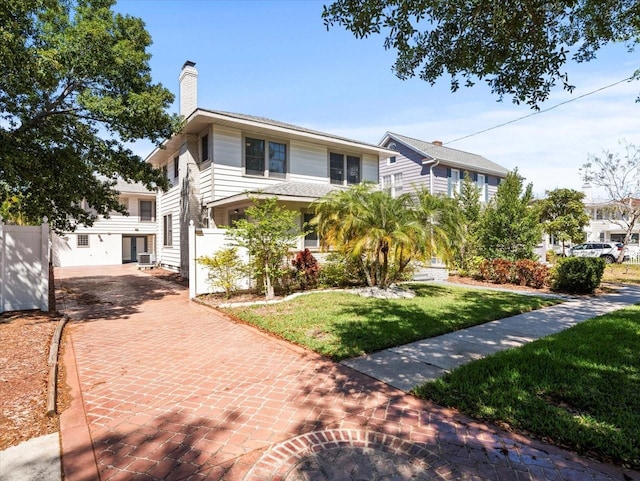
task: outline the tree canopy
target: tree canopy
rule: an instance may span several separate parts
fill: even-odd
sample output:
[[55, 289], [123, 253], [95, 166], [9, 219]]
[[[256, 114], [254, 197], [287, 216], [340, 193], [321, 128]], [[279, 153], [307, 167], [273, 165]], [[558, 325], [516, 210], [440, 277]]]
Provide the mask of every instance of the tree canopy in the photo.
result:
[[480, 251], [481, 255], [488, 259], [501, 258], [511, 260], [534, 259], [534, 249], [541, 239], [541, 230], [538, 213], [531, 204], [533, 198], [532, 191], [532, 184], [524, 186], [522, 178], [516, 169], [508, 174], [498, 187], [495, 197], [486, 208], [482, 217], [482, 225], [480, 230], [479, 239], [481, 246]]
[[[54, 230], [68, 230], [80, 223], [90, 225], [98, 214], [107, 215], [113, 211], [126, 212], [113, 188], [118, 177], [131, 181], [141, 182], [149, 188], [167, 188], [167, 179], [128, 148], [128, 143], [145, 138], [157, 144], [171, 136], [179, 126], [178, 118], [169, 114], [167, 110], [174, 96], [161, 85], [152, 83], [147, 48], [152, 43], [141, 19], [116, 13], [112, 10], [115, 0], [9, 0], [0, 10], [0, 65], [4, 66], [0, 80], [0, 176], [3, 182], [0, 200], [16, 199], [11, 205], [24, 220], [37, 223], [46, 215]], [[94, 213], [86, 212], [81, 206], [84, 199]]]
[[461, 86], [473, 86], [478, 80], [485, 81], [500, 99], [507, 95], [516, 103], [526, 103], [535, 108], [548, 97], [551, 89], [559, 83], [568, 91], [574, 90], [563, 67], [567, 61], [585, 62], [595, 59], [598, 49], [611, 42], [626, 43], [630, 50], [640, 41], [640, 6], [636, 0], [605, 1], [599, 0], [556, 0], [550, 1], [528, 0], [479, 0], [471, 2], [459, 0], [337, 0], [324, 8], [323, 17], [327, 28], [335, 24], [341, 25], [359, 38], [381, 33], [386, 35], [384, 47], [398, 52], [393, 69], [400, 79], [416, 76], [432, 84], [443, 75], [450, 75], [452, 92]]
[[538, 206], [544, 231], [562, 242], [563, 254], [565, 254], [565, 241], [582, 242], [585, 236], [584, 228], [589, 225], [590, 219], [585, 210], [584, 200], [585, 194], [573, 189], [559, 188], [547, 192], [547, 197], [539, 202]]

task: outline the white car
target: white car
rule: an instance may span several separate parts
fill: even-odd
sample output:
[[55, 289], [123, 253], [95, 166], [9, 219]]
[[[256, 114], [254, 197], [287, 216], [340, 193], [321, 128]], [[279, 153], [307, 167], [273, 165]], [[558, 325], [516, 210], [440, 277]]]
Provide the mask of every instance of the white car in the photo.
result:
[[[608, 263], [616, 262], [623, 248], [623, 244], [614, 242], [595, 242], [591, 243], [586, 243], [577, 245], [570, 249], [569, 256], [580, 257], [601, 257]], [[628, 260], [629, 256], [625, 255], [623, 260]]]

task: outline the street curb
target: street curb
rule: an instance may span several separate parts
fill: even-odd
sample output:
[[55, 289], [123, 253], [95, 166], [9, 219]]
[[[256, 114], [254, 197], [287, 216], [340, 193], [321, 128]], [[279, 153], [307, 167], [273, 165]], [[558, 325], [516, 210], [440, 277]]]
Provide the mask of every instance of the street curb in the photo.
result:
[[64, 327], [69, 320], [69, 316], [65, 314], [61, 320], [59, 321], [52, 338], [48, 362], [49, 367], [47, 401], [47, 407], [46, 416], [52, 416], [56, 414], [57, 373], [59, 346], [61, 337]]

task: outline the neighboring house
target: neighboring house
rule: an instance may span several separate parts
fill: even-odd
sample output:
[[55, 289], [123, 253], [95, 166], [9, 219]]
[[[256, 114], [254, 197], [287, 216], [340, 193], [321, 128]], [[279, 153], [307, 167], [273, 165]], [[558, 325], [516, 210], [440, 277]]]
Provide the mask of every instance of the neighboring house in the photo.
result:
[[[596, 201], [587, 199], [585, 202], [585, 208], [590, 217], [590, 224], [585, 229], [586, 241], [591, 242], [623, 242], [626, 234], [626, 228], [624, 227], [624, 219], [620, 218], [616, 212], [607, 201]], [[637, 257], [640, 253], [640, 225], [636, 225], [632, 233], [631, 239], [628, 245], [628, 252], [631, 257]]]
[[[218, 227], [231, 225], [251, 203], [250, 197], [277, 196], [284, 205], [299, 212], [300, 225], [311, 218], [310, 203], [334, 189], [365, 181], [378, 182], [378, 164], [393, 154], [385, 148], [261, 117], [199, 108], [197, 104], [197, 85], [198, 75], [194, 62], [185, 62], [180, 75], [180, 113], [185, 119], [183, 130], [151, 153], [146, 160], [154, 166], [164, 170], [173, 186], [167, 191], [157, 196], [158, 232], [157, 262], [162, 266], [181, 271], [182, 276], [188, 276], [189, 255], [188, 248], [188, 227], [191, 220], [199, 227]], [[312, 233], [300, 245], [317, 245], [317, 240]]]
[[393, 133], [387, 132], [378, 145], [396, 153], [381, 159], [379, 169], [381, 187], [395, 196], [422, 187], [426, 188], [433, 194], [444, 194], [452, 197], [459, 190], [465, 173], [469, 174], [473, 182], [477, 184], [480, 190], [480, 201], [487, 202], [493, 197], [501, 180], [505, 178], [509, 171], [505, 168], [479, 155], [443, 146], [441, 141], [428, 142]]
[[119, 181], [114, 188], [120, 192], [119, 200], [127, 209], [130, 215], [126, 216], [119, 213], [112, 213], [109, 219], [100, 216], [91, 227], [80, 226], [73, 232], [68, 232], [61, 235], [52, 235], [52, 261], [54, 266], [113, 265], [137, 261], [140, 253], [156, 253], [156, 193], [148, 190], [142, 185]]

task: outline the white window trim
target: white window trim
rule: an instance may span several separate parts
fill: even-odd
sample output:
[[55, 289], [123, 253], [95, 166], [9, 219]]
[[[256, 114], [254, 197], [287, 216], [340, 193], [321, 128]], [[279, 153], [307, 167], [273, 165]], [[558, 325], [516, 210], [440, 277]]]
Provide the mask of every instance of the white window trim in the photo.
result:
[[[156, 205], [155, 200], [147, 199], [138, 199], [138, 218], [140, 222], [145, 223], [151, 223], [156, 222]], [[150, 202], [151, 204], [151, 219], [142, 219], [142, 210], [141, 208], [142, 202]]]
[[163, 247], [173, 247], [173, 223], [172, 214], [164, 214], [163, 217]]

